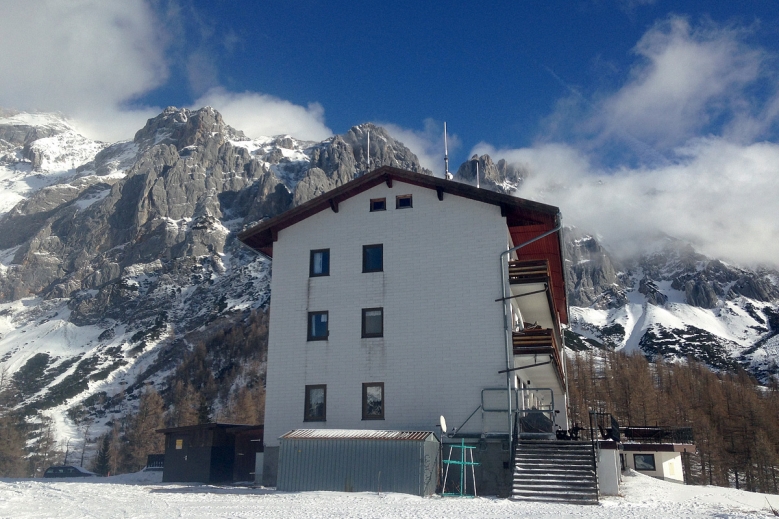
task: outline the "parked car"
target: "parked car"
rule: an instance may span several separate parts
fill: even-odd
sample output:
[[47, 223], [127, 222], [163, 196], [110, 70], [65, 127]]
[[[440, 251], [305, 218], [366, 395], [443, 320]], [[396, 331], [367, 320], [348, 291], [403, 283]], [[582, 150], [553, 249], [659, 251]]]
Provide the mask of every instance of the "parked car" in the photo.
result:
[[96, 474], [78, 466], [52, 466], [47, 469], [44, 474], [43, 478], [61, 478], [84, 477], [96, 477]]

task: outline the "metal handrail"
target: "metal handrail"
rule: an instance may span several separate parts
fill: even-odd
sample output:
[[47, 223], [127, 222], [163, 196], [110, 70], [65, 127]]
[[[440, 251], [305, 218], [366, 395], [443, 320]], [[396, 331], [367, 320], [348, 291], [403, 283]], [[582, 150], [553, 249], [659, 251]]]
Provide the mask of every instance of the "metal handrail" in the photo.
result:
[[647, 426], [628, 426], [619, 428], [626, 441], [639, 441], [643, 443], [655, 443], [659, 444], [666, 443], [678, 443], [689, 444], [694, 443], [693, 429], [689, 427], [648, 426]]

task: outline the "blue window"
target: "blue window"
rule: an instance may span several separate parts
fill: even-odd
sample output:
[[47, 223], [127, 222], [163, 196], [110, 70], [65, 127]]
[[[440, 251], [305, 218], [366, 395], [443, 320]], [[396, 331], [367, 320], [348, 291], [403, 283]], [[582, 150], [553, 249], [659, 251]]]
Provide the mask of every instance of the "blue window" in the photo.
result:
[[310, 254], [310, 277], [325, 276], [329, 276], [329, 249], [321, 249], [319, 250], [312, 250]]
[[308, 341], [327, 340], [329, 332], [328, 329], [328, 312], [308, 312]]
[[372, 272], [378, 272], [383, 271], [383, 244], [376, 244], [372, 245], [363, 245], [363, 273]]

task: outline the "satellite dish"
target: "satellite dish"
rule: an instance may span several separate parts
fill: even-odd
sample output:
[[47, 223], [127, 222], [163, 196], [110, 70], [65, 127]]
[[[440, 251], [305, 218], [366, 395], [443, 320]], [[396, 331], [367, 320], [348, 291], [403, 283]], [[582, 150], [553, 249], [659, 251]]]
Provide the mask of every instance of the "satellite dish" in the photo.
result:
[[439, 421], [441, 429], [443, 434], [447, 433], [447, 426], [446, 421], [443, 415], [441, 415]]

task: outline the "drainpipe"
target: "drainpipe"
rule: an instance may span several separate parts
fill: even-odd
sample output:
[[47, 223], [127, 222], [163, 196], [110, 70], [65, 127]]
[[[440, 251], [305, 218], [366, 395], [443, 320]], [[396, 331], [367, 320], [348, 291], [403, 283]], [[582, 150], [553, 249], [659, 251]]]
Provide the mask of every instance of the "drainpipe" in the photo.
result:
[[[510, 289], [507, 283], [506, 275], [508, 268], [508, 255], [526, 246], [561, 230], [562, 226], [562, 214], [558, 212], [556, 216], [557, 224], [555, 228], [544, 233], [521, 244], [502, 252], [499, 257], [501, 276], [501, 282], [504, 302], [504, 335], [506, 351], [506, 369], [510, 370], [512, 367], [511, 363], [513, 355], [513, 351], [511, 321], [511, 300], [508, 298]], [[509, 371], [507, 375], [508, 418], [509, 434], [509, 442], [513, 437], [512, 403], [511, 390], [511, 379], [513, 372]], [[520, 319], [519, 324], [520, 330], [524, 329], [520, 311]]]

